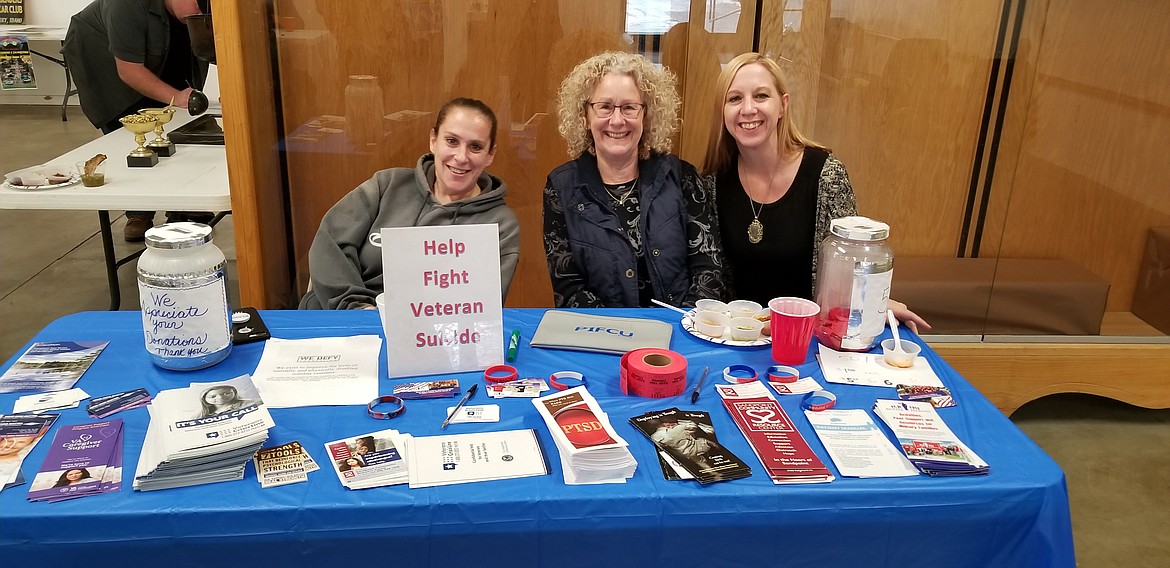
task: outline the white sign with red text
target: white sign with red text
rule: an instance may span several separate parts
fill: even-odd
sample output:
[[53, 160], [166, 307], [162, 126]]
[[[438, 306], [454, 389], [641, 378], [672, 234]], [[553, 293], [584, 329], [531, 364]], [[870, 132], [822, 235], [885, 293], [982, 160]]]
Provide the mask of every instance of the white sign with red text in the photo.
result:
[[504, 362], [504, 349], [498, 228], [495, 224], [382, 228], [382, 246], [385, 299], [385, 329], [388, 354], [388, 374], [390, 378], [478, 370]]

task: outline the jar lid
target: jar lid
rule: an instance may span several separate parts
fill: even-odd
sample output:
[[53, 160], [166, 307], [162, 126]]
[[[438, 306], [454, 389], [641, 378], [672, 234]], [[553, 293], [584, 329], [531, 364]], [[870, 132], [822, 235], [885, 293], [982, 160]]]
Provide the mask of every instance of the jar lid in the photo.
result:
[[835, 235], [849, 239], [863, 241], [874, 241], [887, 239], [889, 235], [889, 224], [873, 220], [863, 216], [849, 216], [831, 220], [830, 231]]
[[212, 242], [212, 228], [206, 224], [191, 222], [174, 222], [151, 228], [145, 234], [145, 241], [147, 246], [159, 249], [177, 249], [192, 248]]

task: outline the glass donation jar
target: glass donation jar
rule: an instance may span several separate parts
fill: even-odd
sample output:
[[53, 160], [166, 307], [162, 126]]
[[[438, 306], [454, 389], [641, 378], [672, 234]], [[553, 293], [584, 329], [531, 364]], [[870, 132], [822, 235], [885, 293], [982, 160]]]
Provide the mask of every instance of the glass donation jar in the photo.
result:
[[860, 216], [851, 216], [832, 220], [829, 234], [819, 247], [815, 297], [821, 309], [815, 334], [821, 343], [835, 350], [848, 351], [866, 351], [872, 348], [876, 339], [883, 332], [893, 273], [893, 253], [886, 242], [889, 232], [889, 225]]
[[181, 222], [167, 224], [147, 230], [145, 237], [147, 247], [138, 261], [137, 273], [146, 349], [155, 364], [165, 369], [185, 371], [205, 368], [224, 360], [232, 349], [229, 301], [226, 284], [226, 259], [221, 250], [212, 243], [211, 226], [198, 223]]
[[359, 147], [380, 144], [383, 134], [384, 109], [383, 92], [376, 75], [350, 75], [348, 84], [345, 89], [345, 136], [352, 145]]

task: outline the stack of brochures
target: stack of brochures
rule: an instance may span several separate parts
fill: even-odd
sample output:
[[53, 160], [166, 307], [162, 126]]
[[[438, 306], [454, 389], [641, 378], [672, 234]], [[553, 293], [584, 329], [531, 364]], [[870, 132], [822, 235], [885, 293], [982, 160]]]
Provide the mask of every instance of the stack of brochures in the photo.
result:
[[39, 471], [32, 482], [27, 500], [53, 502], [106, 493], [120, 491], [122, 481], [123, 427], [121, 418], [98, 422], [63, 426], [57, 432]]
[[759, 380], [748, 383], [727, 385], [722, 383], [716, 387], [725, 407], [763, 465], [775, 484], [819, 483], [830, 482], [836, 478], [814, 452], [768, 389]]
[[135, 474], [134, 489], [144, 491], [243, 479], [245, 465], [268, 438], [268, 429], [275, 425], [249, 376], [245, 375], [230, 380], [211, 383], [192, 383], [189, 387], [160, 391], [148, 406], [150, 421]]
[[531, 429], [418, 437], [411, 438], [407, 443], [409, 447], [409, 485], [411, 489], [445, 485], [545, 475], [549, 470], [536, 431]]
[[361, 489], [406, 483], [408, 479], [407, 465], [408, 461], [407, 444], [411, 435], [388, 429], [325, 443], [326, 452], [333, 469], [342, 485], [348, 489]]
[[719, 443], [709, 413], [702, 411], [686, 411], [674, 408], [644, 414], [631, 418], [629, 422], [655, 444], [659, 451], [659, 461], [665, 478], [669, 480], [694, 479], [703, 484], [749, 477], [751, 473], [750, 467]]
[[0, 416], [0, 490], [26, 483], [20, 470], [23, 460], [38, 442], [49, 430], [58, 418], [58, 414], [10, 414]]
[[842, 476], [864, 478], [897, 477], [916, 476], [920, 473], [890, 441], [863, 409], [832, 409], [823, 411], [805, 410], [806, 416]]
[[989, 466], [957, 437], [940, 417], [930, 402], [878, 399], [874, 405], [874, 412], [892, 432], [902, 451], [913, 465], [921, 472], [931, 476], [983, 475], [989, 473]]
[[309, 473], [320, 469], [311, 456], [298, 441], [292, 441], [281, 445], [258, 450], [253, 459], [258, 481], [263, 489], [307, 481]]
[[62, 342], [38, 342], [29, 347], [0, 378], [0, 393], [21, 392], [50, 392], [70, 389], [88, 369], [110, 342], [64, 341]]
[[627, 442], [618, 436], [611, 425], [607, 414], [603, 412], [595, 399], [584, 386], [580, 386], [532, 400], [548, 428], [559, 452], [565, 483], [574, 484], [623, 483], [634, 474], [638, 463], [629, 452]]

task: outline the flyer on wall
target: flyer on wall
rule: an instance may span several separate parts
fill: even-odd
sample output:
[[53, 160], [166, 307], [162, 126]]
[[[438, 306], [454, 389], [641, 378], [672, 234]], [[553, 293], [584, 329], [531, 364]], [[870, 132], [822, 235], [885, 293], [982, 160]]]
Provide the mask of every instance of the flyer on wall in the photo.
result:
[[[2, 77], [2, 86], [3, 90], [22, 89], [36, 89], [37, 85], [27, 36], [21, 35], [1, 35], [0, 40], [0, 77]], [[3, 6], [8, 9], [13, 6]]]

